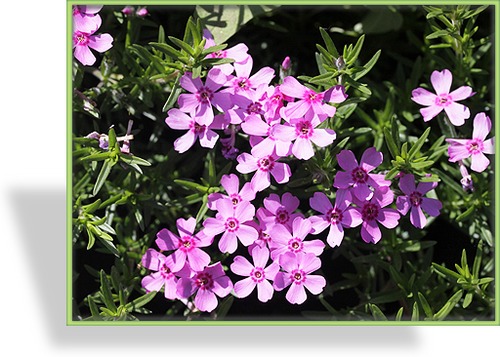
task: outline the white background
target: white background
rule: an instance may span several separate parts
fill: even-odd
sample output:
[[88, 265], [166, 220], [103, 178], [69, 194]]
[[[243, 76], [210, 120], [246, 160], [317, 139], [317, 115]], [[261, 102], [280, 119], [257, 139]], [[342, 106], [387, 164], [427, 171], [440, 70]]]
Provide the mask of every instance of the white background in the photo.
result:
[[66, 238], [65, 234], [66, 172], [66, 38], [66, 3], [62, 1], [37, 2], [31, 1], [10, 3], [2, 8], [3, 14], [0, 23], [0, 59], [1, 63], [0, 92], [1, 121], [0, 158], [0, 247], [1, 265], [0, 322], [3, 328], [0, 349], [2, 355], [24, 356], [31, 352], [39, 356], [88, 356], [90, 352], [99, 355], [149, 355], [156, 352], [162, 355], [172, 355], [172, 352], [237, 355], [275, 352], [312, 355], [316, 352], [343, 353], [349, 356], [425, 356], [444, 355], [471, 356], [498, 350], [500, 327], [213, 327], [66, 327]]

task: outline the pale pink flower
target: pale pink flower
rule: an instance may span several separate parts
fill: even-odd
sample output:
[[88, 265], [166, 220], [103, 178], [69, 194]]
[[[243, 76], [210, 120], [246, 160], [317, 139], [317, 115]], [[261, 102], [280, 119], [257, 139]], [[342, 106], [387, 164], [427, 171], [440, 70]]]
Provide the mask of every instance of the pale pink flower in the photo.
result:
[[462, 86], [455, 90], [450, 92], [453, 77], [449, 70], [445, 69], [442, 71], [433, 71], [430, 79], [433, 87], [436, 93], [434, 94], [423, 88], [417, 88], [412, 91], [412, 100], [418, 104], [427, 106], [419, 110], [426, 122], [432, 119], [444, 110], [452, 124], [456, 126], [463, 125], [466, 119], [470, 117], [470, 110], [465, 106], [455, 102], [468, 98], [473, 95], [471, 86]]
[[272, 298], [274, 291], [272, 284], [268, 281], [273, 281], [275, 276], [280, 268], [278, 262], [273, 262], [268, 266], [266, 267], [269, 257], [269, 249], [256, 246], [252, 249], [251, 253], [253, 264], [248, 261], [244, 256], [236, 256], [233, 261], [230, 268], [233, 273], [242, 276], [248, 277], [235, 283], [234, 288], [235, 295], [239, 298], [243, 298], [249, 296], [252, 291], [257, 287], [257, 294], [259, 301], [266, 302]]
[[236, 166], [236, 170], [244, 174], [256, 171], [251, 180], [254, 190], [259, 192], [265, 189], [271, 185], [271, 174], [276, 181], [281, 184], [288, 182], [291, 175], [290, 167], [287, 164], [276, 161], [280, 158], [274, 153], [272, 155], [258, 156], [251, 155], [247, 153], [243, 153], [237, 157], [238, 165]]
[[451, 162], [456, 162], [471, 157], [471, 168], [473, 171], [480, 172], [484, 171], [488, 166], [490, 162], [488, 158], [483, 154], [494, 154], [494, 138], [486, 139], [486, 137], [491, 130], [491, 119], [484, 113], [479, 113], [474, 117], [472, 139], [445, 139], [450, 144], [448, 148], [449, 160]]
[[312, 294], [317, 295], [321, 293], [326, 285], [326, 281], [324, 277], [320, 275], [312, 275], [311, 273], [317, 270], [321, 267], [321, 260], [313, 254], [296, 254], [288, 252], [280, 256], [279, 263], [283, 270], [276, 274], [273, 285], [276, 291], [280, 291], [290, 286], [286, 294], [286, 299], [293, 304], [302, 304], [307, 298], [306, 289]]
[[177, 299], [176, 288], [178, 278], [173, 272], [174, 263], [171, 256], [166, 256], [150, 248], [145, 253], [142, 257], [141, 262], [142, 266], [155, 272], [144, 277], [141, 282], [142, 287], [148, 292], [155, 291], [159, 291], [164, 288], [164, 297], [171, 300]]
[[216, 208], [216, 202], [221, 199], [229, 199], [236, 208], [240, 203], [245, 201], [250, 202], [255, 198], [256, 194], [250, 182], [245, 182], [240, 191], [239, 186], [239, 179], [237, 175], [233, 174], [228, 175], [223, 175], [221, 179], [221, 185], [224, 189], [226, 191], [226, 195], [218, 192], [217, 193], [213, 193], [208, 196], [208, 207], [213, 210], [217, 209]]
[[73, 20], [73, 32], [78, 31], [89, 34], [93, 33], [102, 25], [102, 20], [98, 12], [102, 9], [103, 5], [74, 5], [73, 8], [73, 12], [72, 16]]
[[244, 62], [238, 63], [233, 63], [235, 71], [235, 75], [230, 75], [226, 84], [224, 86], [229, 87], [223, 91], [233, 94], [245, 95], [254, 90], [262, 84], [269, 85], [270, 82], [275, 75], [274, 70], [269, 67], [265, 67], [258, 70], [255, 74], [251, 75], [253, 64], [253, 60], [251, 56], [249, 56]]
[[244, 132], [250, 135], [249, 140], [252, 147], [251, 151], [252, 155], [259, 157], [270, 155], [274, 152], [281, 157], [287, 156], [291, 153], [292, 143], [291, 141], [283, 141], [275, 137], [274, 131], [279, 125], [278, 123], [271, 125], [256, 116], [249, 116], [244, 123], [241, 124], [241, 127]]
[[[232, 47], [227, 49], [221, 50], [208, 54], [206, 58], [229, 58], [234, 60], [234, 63], [243, 63], [247, 60], [250, 55], [248, 53], [248, 47], [243, 43], [239, 43]], [[211, 33], [208, 29], [203, 29], [203, 38], [206, 40], [205, 45], [205, 49], [217, 45], [215, 42]], [[234, 71], [233, 64], [229, 63], [224, 64], [216, 65], [224, 74], [229, 75]]]
[[89, 66], [93, 65], [96, 61], [96, 58], [89, 48], [91, 48], [101, 53], [105, 52], [111, 48], [113, 40], [112, 36], [106, 33], [102, 34], [94, 35], [94, 32], [87, 33], [77, 30], [73, 32], [73, 44], [74, 54], [75, 58], [79, 61], [84, 65]]

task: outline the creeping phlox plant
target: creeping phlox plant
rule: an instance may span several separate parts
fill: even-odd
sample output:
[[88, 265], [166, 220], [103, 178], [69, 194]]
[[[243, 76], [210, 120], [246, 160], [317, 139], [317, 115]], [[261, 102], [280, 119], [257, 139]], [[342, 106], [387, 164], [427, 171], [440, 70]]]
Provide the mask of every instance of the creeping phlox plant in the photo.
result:
[[[130, 43], [132, 34], [127, 31], [125, 48], [106, 33], [98, 33], [103, 21], [99, 14], [103, 6], [73, 6], [73, 38], [74, 58], [83, 66], [93, 66], [97, 59], [92, 52], [122, 51], [124, 60], [135, 53], [137, 60], [126, 59], [138, 78], [125, 80], [123, 87], [130, 89], [130, 98], [118, 84], [126, 75], [113, 76], [110, 59], [102, 59], [103, 86], [92, 93], [75, 91], [76, 98], [84, 100], [83, 110], [97, 117], [97, 109], [90, 96], [108, 91], [111, 98], [135, 115], [131, 107], [138, 96], [145, 104], [149, 89], [162, 94], [163, 83], [169, 83], [162, 115], [151, 114], [155, 109], [140, 107], [145, 116], [152, 117], [173, 140], [173, 152], [157, 162], [159, 170], [176, 157], [182, 167], [197, 173], [196, 164], [208, 169], [210, 182], [201, 177], [202, 184], [177, 176], [172, 182], [198, 193], [178, 202], [188, 202], [188, 208], [174, 210], [171, 202], [160, 204], [152, 199], [155, 186], [171, 168], [156, 172], [138, 184], [152, 157], [140, 158], [131, 152], [131, 141], [138, 136], [138, 130], [132, 131], [133, 121], [129, 119], [125, 136], [116, 136], [113, 125], [106, 134], [93, 130], [77, 141], [83, 145], [75, 155], [85, 164], [104, 161], [91, 194], [80, 194], [74, 206], [79, 208], [73, 222], [77, 230], [87, 232], [89, 250], [97, 240], [116, 256], [127, 255], [138, 262], [134, 276], [126, 263], [109, 277], [102, 271], [98, 274], [101, 285], [99, 294], [86, 298], [93, 317], [100, 315], [129, 318], [128, 311], [138, 312], [159, 291], [168, 301], [179, 302], [188, 316], [198, 312], [214, 312], [230, 295], [241, 300], [253, 295], [262, 303], [268, 303], [281, 293], [289, 303], [299, 305], [314, 296], [330, 311], [335, 311], [323, 298], [337, 284], [325, 274], [331, 254], [356, 244], [356, 252], [389, 239], [394, 250], [407, 248], [395, 238], [408, 239], [408, 232], [422, 231], [444, 211], [451, 211], [440, 196], [453, 197], [441, 186], [455, 184], [448, 173], [456, 164], [461, 176], [461, 195], [474, 193], [476, 176], [469, 174], [468, 168], [476, 174], [486, 173], [492, 167], [488, 155], [494, 154], [494, 139], [491, 135], [492, 121], [485, 111], [472, 114], [467, 104], [476, 94], [473, 87], [465, 84], [454, 88], [452, 70], [435, 66], [428, 82], [399, 96], [412, 101], [408, 111], [397, 119], [408, 117], [424, 130], [423, 135], [410, 138], [397, 129], [393, 91], [383, 114], [391, 112], [379, 127], [357, 106], [371, 96], [370, 90], [358, 81], [376, 65], [380, 51], [362, 66], [357, 59], [365, 36], [339, 54], [327, 31], [319, 30], [327, 48], [319, 45], [316, 59], [321, 73], [315, 77], [294, 75], [292, 58], [284, 57], [277, 71], [270, 66], [256, 67], [249, 45], [241, 42], [230, 47], [217, 41], [209, 29], [189, 17], [184, 40], [168, 37], [179, 49], [166, 44], [163, 26], [157, 42], [151, 42], [151, 50]], [[479, 278], [479, 261], [468, 279], [466, 257], [457, 273], [435, 263], [434, 269], [442, 275], [454, 277], [461, 287], [437, 314], [416, 286], [426, 282], [403, 281], [401, 258], [394, 257], [395, 271], [389, 256], [384, 269], [397, 282], [384, 288], [397, 290], [390, 299], [414, 299], [412, 318], [418, 319], [419, 306], [429, 318], [444, 318], [466, 291], [465, 308], [476, 294], [485, 299], [489, 278]], [[162, 211], [172, 224], [161, 222], [152, 239], [134, 237], [120, 246], [115, 246], [112, 236], [117, 234], [110, 219], [98, 217], [95, 213], [103, 209], [114, 215], [118, 205], [127, 205], [144, 232], [145, 218], [139, 209], [141, 202]], [[128, 6], [114, 14], [131, 29], [152, 14], [145, 8]], [[377, 139], [370, 143], [365, 132], [349, 126], [350, 117], [357, 113], [371, 124]], [[436, 120], [444, 136], [426, 153], [421, 151]], [[82, 206], [81, 201], [101, 193], [103, 187], [117, 195]], [[124, 173], [118, 178], [123, 184], [107, 183], [117, 162]], [[131, 302], [127, 301], [134, 288], [138, 283], [144, 295]], [[299, 194], [290, 189], [305, 181], [309, 187]], [[148, 148], [157, 143], [162, 144], [160, 136], [152, 132]], [[386, 318], [376, 305], [369, 304], [373, 316]], [[199, 211], [188, 215], [190, 202], [201, 203]], [[78, 190], [91, 181], [88, 173], [76, 185]], [[134, 221], [123, 219], [120, 229]], [[446, 152], [447, 156], [438, 168], [438, 161]], [[99, 313], [96, 302], [106, 304]], [[197, 157], [199, 162], [181, 161]], [[202, 152], [206, 159], [196, 155], [191, 152]]]

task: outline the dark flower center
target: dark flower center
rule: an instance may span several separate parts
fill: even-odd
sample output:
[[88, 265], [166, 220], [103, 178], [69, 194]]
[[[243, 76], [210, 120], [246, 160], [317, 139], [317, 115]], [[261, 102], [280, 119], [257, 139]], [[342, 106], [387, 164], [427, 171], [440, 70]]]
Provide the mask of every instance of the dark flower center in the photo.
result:
[[331, 224], [336, 224], [342, 221], [343, 216], [341, 211], [335, 208], [332, 209], [326, 213], [326, 217], [328, 221], [330, 221]]
[[206, 104], [210, 102], [213, 98], [213, 92], [208, 88], [204, 86], [200, 88], [197, 93], [197, 97], [198, 101], [204, 104]]
[[268, 171], [273, 169], [274, 165], [274, 159], [271, 157], [269, 155], [258, 160], [257, 164], [260, 170], [264, 171]]
[[226, 230], [230, 231], [228, 232], [233, 232], [237, 230], [239, 227], [239, 223], [237, 219], [233, 217], [227, 219], [225, 224]]
[[378, 216], [379, 210], [379, 206], [376, 204], [369, 202], [365, 203], [362, 209], [362, 216], [363, 220], [373, 220]]
[[354, 169], [351, 174], [353, 180], [357, 183], [366, 183], [367, 179], [368, 179], [368, 175], [366, 171], [360, 167], [358, 167]]
[[196, 274], [195, 281], [195, 285], [200, 289], [206, 290], [210, 290], [213, 286], [213, 280], [211, 275], [203, 272]]
[[418, 208], [422, 202], [422, 194], [416, 191], [409, 195], [410, 202], [413, 206], [417, 206]]
[[284, 209], [278, 209], [276, 213], [276, 221], [281, 224], [284, 224], [288, 222], [289, 220], [289, 216], [288, 212]]

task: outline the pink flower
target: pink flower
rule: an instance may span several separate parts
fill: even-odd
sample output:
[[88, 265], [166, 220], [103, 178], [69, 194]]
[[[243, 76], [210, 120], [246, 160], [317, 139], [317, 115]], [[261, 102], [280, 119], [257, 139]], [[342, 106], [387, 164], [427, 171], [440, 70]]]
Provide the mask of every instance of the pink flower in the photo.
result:
[[360, 200], [365, 200], [369, 198], [372, 193], [371, 188], [376, 189], [377, 187], [390, 185], [390, 181], [385, 180], [384, 175], [380, 174], [371, 174], [369, 173], [383, 162], [383, 154], [375, 149], [375, 147], [369, 147], [362, 155], [359, 165], [352, 151], [348, 150], [342, 150], [337, 156], [339, 166], [346, 172], [338, 171], [334, 180], [333, 186], [340, 189], [347, 189], [352, 188], [353, 195]]
[[292, 145], [291, 141], [282, 141], [275, 137], [274, 131], [280, 124], [275, 124], [271, 125], [265, 122], [257, 116], [249, 116], [241, 126], [242, 130], [246, 133], [250, 135], [249, 141], [252, 146], [251, 153], [255, 156], [263, 156], [272, 155], [273, 152], [276, 152], [277, 156], [283, 157], [289, 155]]
[[177, 283], [177, 293], [180, 298], [188, 298], [196, 293], [194, 300], [194, 304], [199, 311], [210, 312], [212, 311], [217, 307], [218, 303], [217, 296], [222, 298], [230, 294], [233, 287], [231, 280], [226, 275], [220, 262], [207, 266], [203, 271], [195, 273], [192, 277], [181, 277]]
[[140, 17], [144, 17], [148, 15], [148, 11], [147, 8], [143, 7], [141, 8], [140, 8], [136, 11], [136, 15]]
[[266, 302], [272, 298], [274, 291], [273, 287], [268, 280], [273, 281], [275, 276], [280, 268], [278, 262], [273, 262], [267, 267], [266, 267], [269, 257], [269, 250], [266, 248], [261, 248], [257, 246], [252, 249], [251, 253], [253, 264], [242, 256], [236, 256], [230, 267], [231, 271], [235, 274], [248, 277], [239, 281], [234, 284], [234, 292], [238, 298], [242, 298], [247, 297], [257, 286], [257, 293], [259, 301]]
[[180, 153], [184, 153], [192, 147], [197, 139], [199, 140], [201, 146], [207, 148], [213, 148], [220, 136], [211, 129], [223, 129], [227, 124], [224, 119], [224, 115], [216, 115], [208, 125], [204, 124], [203, 118], [198, 116], [192, 117], [181, 111], [181, 109], [173, 108], [168, 111], [168, 116], [165, 120], [166, 124], [172, 129], [177, 130], [188, 130], [185, 134], [175, 140], [174, 145], [175, 150]]
[[113, 39], [111, 35], [105, 34], [93, 35], [93, 33], [88, 33], [82, 32], [77, 30], [73, 32], [73, 41], [74, 55], [76, 59], [80, 61], [84, 65], [92, 66], [96, 62], [96, 58], [91, 51], [90, 48], [102, 53], [110, 49], [112, 46]]
[[248, 246], [253, 243], [258, 237], [258, 233], [256, 229], [249, 224], [255, 215], [255, 209], [253, 205], [243, 200], [236, 208], [230, 200], [223, 199], [217, 201], [216, 206], [218, 212], [215, 218], [210, 217], [205, 220], [203, 224], [204, 228], [203, 232], [208, 236], [213, 237], [221, 233], [223, 233], [218, 245], [221, 252], [226, 253], [234, 253], [237, 248], [237, 242], [239, 239], [244, 246]]
[[[240, 43], [227, 49], [217, 51], [207, 55], [207, 58], [229, 58], [234, 60], [234, 63], [243, 63], [247, 60], [250, 55], [247, 52], [248, 48], [244, 43]], [[208, 29], [203, 29], [203, 38], [206, 39], [205, 45], [205, 49], [217, 45], [214, 40], [212, 35]], [[233, 65], [229, 63], [226, 64], [216, 65], [224, 74], [229, 75], [234, 71]]]
[[305, 241], [305, 239], [312, 229], [311, 222], [307, 219], [300, 217], [296, 217], [292, 224], [292, 232], [290, 233], [286, 227], [282, 225], [275, 225], [271, 230], [271, 236], [272, 238], [269, 244], [271, 251], [271, 258], [276, 261], [279, 257], [279, 256], [287, 252], [290, 252], [300, 254], [310, 253], [318, 257], [323, 251], [325, 244], [320, 240]]
[[390, 229], [396, 227], [399, 223], [400, 214], [394, 209], [385, 207], [392, 203], [394, 198], [394, 194], [389, 187], [380, 187], [379, 189], [375, 190], [372, 198], [367, 201], [363, 201], [359, 200], [354, 197], [354, 202], [358, 207], [356, 208], [361, 215], [363, 221], [361, 227], [361, 238], [367, 243], [377, 243], [381, 238], [381, 232], [377, 222]]
[[488, 166], [490, 162], [488, 158], [483, 154], [494, 154], [494, 138], [492, 138], [485, 140], [491, 129], [491, 119], [483, 113], [479, 113], [474, 117], [472, 139], [445, 139], [451, 145], [448, 147], [449, 161], [452, 162], [456, 162], [471, 157], [471, 168], [473, 171], [480, 172], [484, 171]]
[[336, 86], [331, 88], [326, 91], [319, 93], [301, 84], [292, 76], [289, 76], [283, 79], [280, 89], [283, 94], [293, 98], [298, 98], [299, 100], [288, 104], [282, 111], [282, 113], [286, 120], [303, 118], [310, 109], [322, 121], [328, 117], [333, 117], [336, 111], [335, 107], [326, 103], [339, 103], [344, 101], [347, 97], [342, 86]]
[[251, 180], [252, 185], [255, 190], [260, 192], [271, 185], [270, 176], [272, 175], [279, 184], [288, 182], [291, 175], [290, 167], [287, 164], [276, 161], [279, 157], [274, 153], [272, 155], [258, 156], [251, 155], [247, 153], [243, 153], [237, 157], [238, 165], [236, 166], [236, 170], [244, 174], [256, 171]]
[[302, 217], [302, 214], [298, 213], [294, 213], [298, 208], [300, 203], [299, 199], [288, 192], [285, 192], [281, 198], [276, 194], [272, 193], [266, 198], [263, 201], [264, 206], [262, 219], [268, 228], [278, 224], [284, 225], [288, 230], [292, 230], [292, 223], [296, 217]]
[[73, 7], [73, 12], [72, 16], [73, 20], [73, 32], [78, 31], [89, 34], [93, 33], [102, 25], [102, 20], [98, 12], [102, 9], [103, 5], [77, 5]]
[[144, 267], [150, 270], [154, 271], [154, 273], [144, 277], [141, 282], [142, 287], [148, 292], [155, 291], [160, 291], [163, 286], [164, 288], [164, 297], [171, 300], [177, 299], [176, 288], [178, 279], [173, 272], [174, 263], [171, 256], [167, 257], [153, 249], [148, 249], [142, 257], [141, 262]]
[[189, 92], [180, 95], [178, 99], [179, 109], [184, 112], [189, 113], [194, 117], [198, 117], [197, 123], [204, 125], [210, 125], [214, 119], [213, 105], [222, 112], [224, 108], [233, 106], [229, 100], [229, 96], [223, 93], [217, 92], [227, 80], [227, 76], [219, 69], [214, 67], [208, 73], [204, 84], [200, 77], [192, 78], [192, 73], [187, 72], [180, 78], [180, 86]]
[[308, 110], [303, 118], [290, 119], [290, 125], [277, 125], [274, 130], [274, 136], [278, 139], [284, 142], [290, 142], [295, 140], [291, 150], [293, 155], [298, 159], [307, 160], [314, 156], [313, 143], [320, 147], [325, 147], [333, 143], [336, 137], [336, 133], [331, 129], [318, 129], [316, 128], [321, 122], [318, 116], [315, 116], [313, 110]]
[[196, 271], [200, 271], [210, 263], [210, 256], [199, 248], [211, 245], [213, 238], [206, 236], [201, 233], [194, 234], [196, 223], [196, 219], [192, 217], [187, 220], [179, 218], [176, 222], [179, 235], [177, 236], [169, 230], [164, 228], [157, 233], [156, 245], [163, 251], [175, 250], [173, 254], [169, 256], [172, 260], [172, 264], [170, 268], [175, 272], [183, 268], [187, 260], [192, 270]]
[[396, 206], [399, 212], [405, 216], [410, 209], [410, 220], [413, 225], [421, 230], [426, 224], [426, 218], [423, 212], [424, 209], [430, 216], [439, 216], [442, 205], [439, 200], [433, 198], [423, 197], [427, 192], [433, 189], [437, 186], [437, 182], [420, 182], [416, 187], [414, 175], [410, 174], [407, 174], [400, 178], [399, 185], [400, 189], [406, 195], [397, 197]]
[[258, 238], [253, 244], [248, 247], [248, 252], [251, 254], [252, 249], [256, 246], [263, 248], [268, 247], [271, 240], [270, 231], [272, 227], [268, 227], [265, 222], [265, 220], [267, 217], [265, 208], [259, 207], [256, 212], [257, 222], [252, 221], [248, 224], [252, 226], [257, 230], [258, 234]]
[[322, 276], [309, 274], [321, 267], [321, 260], [313, 254], [296, 254], [288, 252], [280, 256], [279, 262], [284, 271], [276, 274], [273, 285], [276, 291], [280, 291], [289, 286], [290, 287], [286, 294], [286, 299], [293, 304], [302, 304], [307, 298], [305, 288], [312, 294], [317, 295], [321, 293], [326, 285], [326, 279]]
[[419, 110], [426, 122], [432, 119], [444, 110], [453, 125], [458, 126], [463, 125], [466, 119], [470, 117], [470, 110], [465, 106], [455, 102], [468, 98], [473, 95], [471, 86], [462, 86], [450, 93], [452, 81], [452, 75], [449, 70], [445, 69], [442, 71], [433, 71], [431, 75], [431, 82], [436, 94], [430, 92], [423, 88], [417, 88], [412, 91], [412, 100], [418, 104], [427, 106]]
[[256, 89], [262, 84], [269, 85], [270, 82], [275, 75], [273, 69], [269, 67], [262, 68], [254, 74], [250, 76], [253, 65], [253, 60], [251, 56], [247, 56], [249, 57], [243, 62], [233, 64], [235, 71], [235, 75], [230, 75], [228, 78], [228, 82], [224, 85], [228, 87], [225, 91], [234, 94], [245, 95], [249, 92]]
[[216, 208], [216, 202], [221, 199], [229, 199], [235, 207], [243, 201], [250, 202], [255, 199], [256, 194], [252, 187], [251, 183], [245, 182], [241, 190], [239, 190], [239, 178], [234, 174], [230, 174], [228, 175], [223, 175], [221, 179], [221, 186], [226, 190], [227, 195], [219, 193], [213, 193], [208, 196], [208, 205], [210, 209], [215, 210]]
[[349, 191], [345, 190], [338, 190], [336, 196], [335, 205], [333, 205], [325, 194], [321, 192], [316, 192], [309, 200], [311, 208], [321, 213], [323, 215], [308, 217], [312, 224], [312, 230], [311, 234], [318, 234], [330, 227], [327, 239], [328, 244], [332, 247], [340, 246], [344, 236], [344, 228], [350, 228], [358, 226], [362, 223], [362, 217], [359, 211], [355, 207], [351, 206], [352, 197]]

